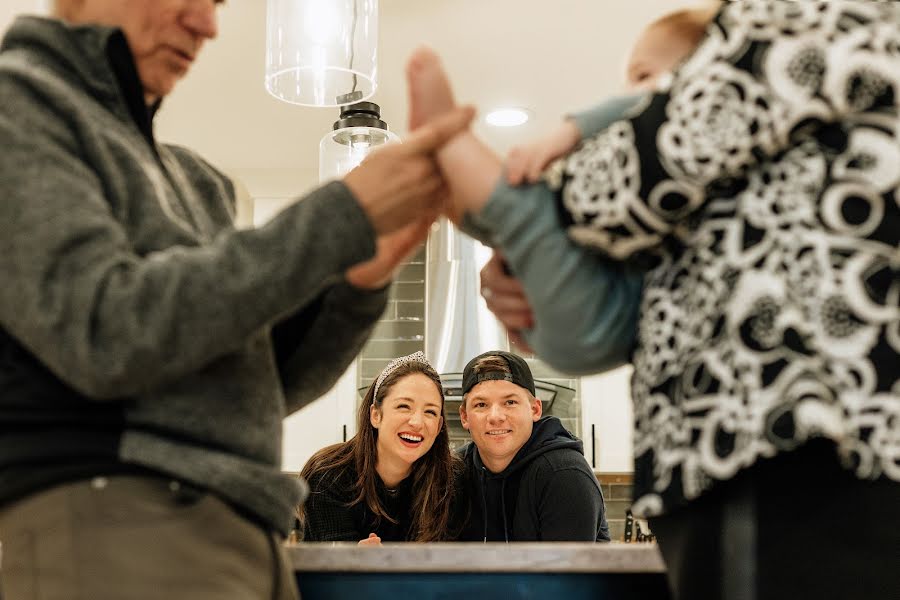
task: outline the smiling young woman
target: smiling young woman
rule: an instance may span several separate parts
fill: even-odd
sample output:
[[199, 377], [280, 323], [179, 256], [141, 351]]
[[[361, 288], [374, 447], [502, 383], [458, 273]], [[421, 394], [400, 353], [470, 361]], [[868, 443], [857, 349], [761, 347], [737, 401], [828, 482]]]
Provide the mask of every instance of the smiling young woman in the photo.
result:
[[363, 545], [377, 545], [382, 541], [441, 541], [455, 538], [454, 481], [461, 471], [461, 461], [451, 453], [445, 419], [443, 390], [439, 377], [421, 352], [392, 361], [370, 387], [358, 411], [358, 433], [346, 442], [324, 448], [310, 458], [300, 474], [310, 485], [310, 496], [298, 510], [304, 541], [357, 541]]

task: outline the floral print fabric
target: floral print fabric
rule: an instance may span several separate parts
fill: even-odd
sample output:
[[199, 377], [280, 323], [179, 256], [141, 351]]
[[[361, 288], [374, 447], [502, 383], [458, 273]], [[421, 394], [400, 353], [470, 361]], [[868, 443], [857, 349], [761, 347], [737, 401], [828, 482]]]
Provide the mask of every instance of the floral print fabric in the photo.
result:
[[612, 125], [556, 165], [551, 181], [572, 239], [622, 260], [653, 260], [646, 279], [632, 393], [635, 404], [636, 513], [649, 517], [670, 510], [760, 459], [794, 448], [815, 436], [833, 439], [846, 466], [860, 478], [900, 480], [900, 127], [897, 96], [900, 87], [900, 3], [856, 0], [816, 1], [746, 0], [727, 4], [709, 28], [707, 38], [675, 75], [668, 91], [654, 95], [628, 119]]

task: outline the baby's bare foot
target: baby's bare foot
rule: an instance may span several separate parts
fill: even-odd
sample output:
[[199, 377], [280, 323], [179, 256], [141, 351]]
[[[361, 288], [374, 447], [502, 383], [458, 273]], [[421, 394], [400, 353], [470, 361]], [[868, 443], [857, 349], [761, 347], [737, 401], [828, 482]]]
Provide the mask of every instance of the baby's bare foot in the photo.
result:
[[429, 48], [421, 47], [416, 50], [408, 61], [406, 72], [409, 94], [410, 119], [409, 130], [413, 130], [432, 119], [455, 108], [455, 102], [450, 85], [437, 54]]

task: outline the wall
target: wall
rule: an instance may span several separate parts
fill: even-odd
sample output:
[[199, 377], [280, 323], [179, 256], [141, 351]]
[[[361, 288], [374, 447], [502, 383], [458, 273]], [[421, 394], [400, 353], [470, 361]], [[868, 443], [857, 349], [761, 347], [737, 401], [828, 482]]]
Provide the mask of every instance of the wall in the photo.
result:
[[9, 25], [11, 25], [15, 17], [20, 14], [46, 14], [49, 0], [4, 0], [0, 5], [0, 32], [4, 32]]
[[625, 366], [605, 373], [581, 378], [581, 387], [582, 407], [586, 447], [590, 441], [592, 424], [594, 427], [595, 441], [597, 445], [595, 470], [602, 472], [631, 472], [633, 468], [632, 436], [633, 426], [632, 404], [630, 398], [630, 379], [632, 371], [631, 366]]

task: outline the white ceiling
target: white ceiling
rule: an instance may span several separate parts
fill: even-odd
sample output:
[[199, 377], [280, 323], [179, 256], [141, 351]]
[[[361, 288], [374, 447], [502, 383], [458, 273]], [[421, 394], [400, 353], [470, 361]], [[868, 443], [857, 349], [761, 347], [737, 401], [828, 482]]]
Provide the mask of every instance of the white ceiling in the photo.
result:
[[[476, 129], [499, 153], [553, 126], [564, 112], [580, 108], [621, 89], [624, 61], [631, 40], [651, 18], [684, 5], [682, 0], [380, 0], [379, 88], [373, 100], [382, 106], [384, 118], [395, 132], [404, 135], [407, 107], [403, 67], [413, 48], [425, 43], [440, 52], [460, 100], [473, 103], [482, 111], [501, 105], [525, 106], [532, 112], [532, 121], [520, 128], [500, 129], [477, 123]], [[165, 103], [157, 121], [159, 139], [191, 146], [219, 166], [237, 174], [255, 171], [314, 173], [317, 168], [319, 140], [337, 117], [337, 109], [302, 108], [280, 102], [268, 95], [263, 86], [266, 0], [228, 0], [220, 11], [220, 38], [208, 44], [192, 72]], [[42, 0], [2, 0], [0, 26], [3, 30], [16, 12], [33, 12]]]

